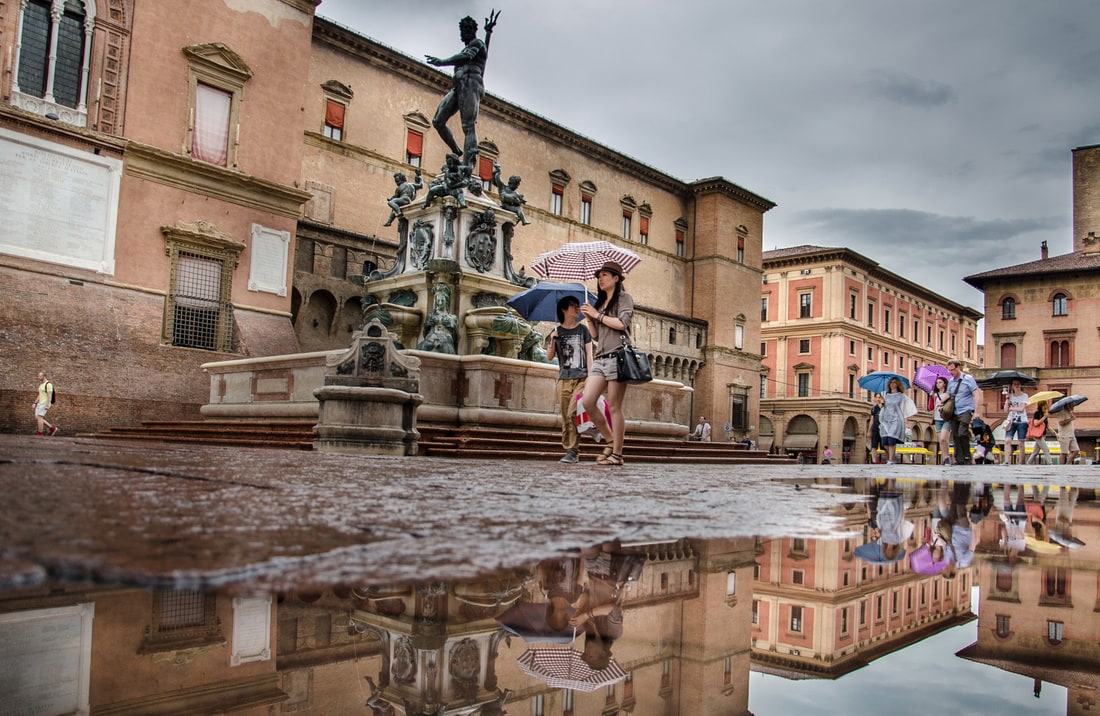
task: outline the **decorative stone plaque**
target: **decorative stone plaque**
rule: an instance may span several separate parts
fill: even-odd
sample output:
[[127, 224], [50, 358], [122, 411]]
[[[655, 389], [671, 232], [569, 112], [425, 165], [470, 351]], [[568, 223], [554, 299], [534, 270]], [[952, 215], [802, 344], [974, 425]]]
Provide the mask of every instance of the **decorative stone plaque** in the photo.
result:
[[0, 699], [0, 712], [16, 714], [89, 714], [89, 688], [90, 656], [94, 602], [67, 607], [0, 614]]
[[253, 224], [250, 257], [250, 272], [248, 290], [269, 292], [282, 296], [287, 296], [287, 271], [290, 236], [289, 231], [280, 231], [262, 226], [258, 224]]
[[115, 236], [122, 162], [116, 159], [0, 129], [0, 205], [3, 209], [3, 230], [0, 234], [0, 252], [18, 256], [110, 274], [114, 273]]
[[244, 663], [271, 659], [270, 639], [271, 627], [271, 596], [253, 598], [233, 598], [233, 638], [231, 660], [231, 666], [237, 666]]

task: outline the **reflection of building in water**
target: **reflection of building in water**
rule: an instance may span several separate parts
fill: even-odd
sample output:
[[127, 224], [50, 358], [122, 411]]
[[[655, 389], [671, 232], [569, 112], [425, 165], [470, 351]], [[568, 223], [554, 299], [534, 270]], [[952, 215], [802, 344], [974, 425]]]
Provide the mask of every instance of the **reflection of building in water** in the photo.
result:
[[[753, 669], [791, 678], [836, 678], [904, 646], [973, 618], [970, 609], [970, 591], [973, 567], [958, 570], [955, 579], [912, 573], [907, 557], [888, 565], [871, 564], [856, 557], [853, 550], [867, 541], [861, 533], [845, 539], [782, 538], [762, 540], [758, 542], [751, 616]], [[908, 554], [919, 545], [919, 537], [926, 534], [931, 512], [928, 490], [909, 486], [906, 497], [912, 502], [906, 516], [915, 523], [914, 538], [904, 545]], [[848, 527], [855, 532], [865, 529], [866, 515], [862, 502], [851, 502], [846, 509]]]
[[[1073, 536], [1081, 545], [1070, 549], [1053, 543], [1031, 543], [1015, 562], [1009, 562], [993, 537], [991, 542], [983, 536], [983, 547], [978, 556], [981, 574], [979, 584], [980, 605], [976, 642], [958, 652], [958, 656], [1032, 678], [1036, 696], [1044, 681], [1067, 688], [1066, 714], [1095, 713], [1100, 702], [1096, 696], [1100, 687], [1100, 625], [1096, 612], [1100, 609], [1100, 505], [1084, 501], [1074, 509]], [[1047, 504], [1047, 525], [1053, 529], [1057, 521], [1057, 506], [1053, 494]], [[1020, 703], [1028, 694], [1005, 694], [1005, 698]]]
[[[622, 681], [587, 692], [557, 688], [523, 672], [515, 660], [532, 645], [503, 631], [495, 618], [516, 602], [548, 600], [526, 571], [471, 582], [375, 586], [256, 597], [132, 589], [48, 588], [0, 593], [0, 673], [18, 694], [0, 693], [0, 710], [42, 713], [231, 713], [255, 716], [284, 712], [396, 714], [454, 714], [489, 716], [503, 712], [551, 716], [610, 714], [715, 716], [748, 713], [753, 539], [701, 542], [685, 540], [615, 546], [623, 552], [645, 556], [641, 571], [630, 575], [623, 603], [622, 634], [612, 645], [613, 657], [627, 675]], [[579, 634], [572, 646], [582, 648], [585, 638]]]

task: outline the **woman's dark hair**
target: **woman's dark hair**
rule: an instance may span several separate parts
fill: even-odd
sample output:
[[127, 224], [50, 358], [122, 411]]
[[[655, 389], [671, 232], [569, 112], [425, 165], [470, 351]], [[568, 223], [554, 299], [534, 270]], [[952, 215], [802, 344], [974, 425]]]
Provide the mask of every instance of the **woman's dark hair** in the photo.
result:
[[616, 275], [616, 280], [614, 292], [609, 301], [604, 289], [597, 289], [597, 300], [595, 305], [601, 309], [604, 313], [613, 315], [617, 314], [619, 295], [622, 289], [623, 277]]

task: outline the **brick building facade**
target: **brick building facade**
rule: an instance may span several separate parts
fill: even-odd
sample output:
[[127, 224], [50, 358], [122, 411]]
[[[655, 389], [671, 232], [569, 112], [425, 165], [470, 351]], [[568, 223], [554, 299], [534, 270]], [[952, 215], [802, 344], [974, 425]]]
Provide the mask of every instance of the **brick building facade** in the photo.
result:
[[[887, 370], [911, 377], [920, 365], [945, 363], [949, 358], [959, 358], [970, 371], [978, 365], [977, 322], [982, 315], [886, 270], [871, 259], [848, 249], [813, 246], [801, 246], [764, 252], [764, 274], [760, 300], [762, 373], [759, 389], [761, 403], [759, 441], [763, 448], [779, 447], [818, 462], [826, 447], [854, 462], [864, 462], [871, 395], [857, 386], [860, 377], [874, 371]], [[931, 414], [923, 409], [910, 425], [915, 439], [935, 449]], [[912, 395], [919, 408], [925, 408], [927, 395], [914, 388]]]

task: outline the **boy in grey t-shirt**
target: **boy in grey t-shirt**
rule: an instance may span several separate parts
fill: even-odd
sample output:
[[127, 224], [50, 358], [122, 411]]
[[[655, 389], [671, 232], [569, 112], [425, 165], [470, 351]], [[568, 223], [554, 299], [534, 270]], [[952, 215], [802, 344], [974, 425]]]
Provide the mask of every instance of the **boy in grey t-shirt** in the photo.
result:
[[579, 299], [568, 296], [559, 300], [556, 308], [559, 325], [547, 337], [548, 344], [547, 359], [551, 361], [557, 358], [559, 367], [557, 386], [562, 421], [562, 445], [566, 452], [560, 462], [567, 463], [579, 462], [579, 438], [575, 424], [576, 404], [575, 396], [582, 392], [592, 360], [592, 338], [586, 325], [579, 322]]

